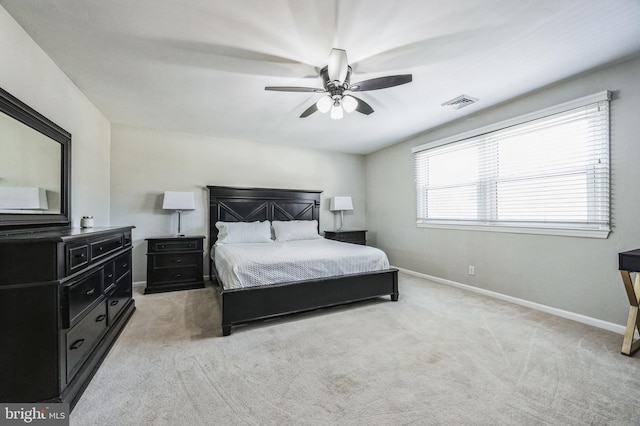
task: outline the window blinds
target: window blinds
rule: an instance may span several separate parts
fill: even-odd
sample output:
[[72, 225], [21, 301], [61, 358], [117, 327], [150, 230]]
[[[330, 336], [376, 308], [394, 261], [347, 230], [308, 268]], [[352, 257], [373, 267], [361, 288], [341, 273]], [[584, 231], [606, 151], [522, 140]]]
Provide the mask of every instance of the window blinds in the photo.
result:
[[415, 152], [415, 164], [417, 199], [417, 222], [424, 225], [465, 225], [499, 227], [609, 231], [609, 106], [608, 94], [606, 99], [496, 129], [462, 139]]

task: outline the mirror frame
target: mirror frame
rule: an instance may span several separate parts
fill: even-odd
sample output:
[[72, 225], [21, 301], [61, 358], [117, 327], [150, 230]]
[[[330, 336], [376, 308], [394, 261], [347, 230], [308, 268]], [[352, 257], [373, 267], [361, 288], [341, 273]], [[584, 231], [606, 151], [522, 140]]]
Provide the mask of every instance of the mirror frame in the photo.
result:
[[4, 231], [23, 230], [29, 228], [35, 228], [61, 226], [70, 226], [71, 220], [71, 199], [70, 195], [71, 185], [71, 134], [4, 90], [0, 87], [0, 112], [9, 116], [40, 133], [48, 137], [54, 142], [61, 145], [60, 207], [60, 213], [28, 214], [0, 213], [0, 233]]

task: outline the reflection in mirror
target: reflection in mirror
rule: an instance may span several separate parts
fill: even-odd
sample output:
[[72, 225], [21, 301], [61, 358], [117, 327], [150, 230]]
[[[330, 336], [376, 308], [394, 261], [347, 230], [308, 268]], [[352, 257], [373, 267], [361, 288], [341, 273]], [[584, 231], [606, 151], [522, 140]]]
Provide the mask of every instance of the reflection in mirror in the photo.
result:
[[0, 213], [14, 213], [18, 214], [29, 213], [41, 214], [46, 213], [60, 213], [61, 179], [61, 164], [62, 146], [57, 143], [52, 143], [51, 139], [9, 116], [0, 114], [0, 183]]

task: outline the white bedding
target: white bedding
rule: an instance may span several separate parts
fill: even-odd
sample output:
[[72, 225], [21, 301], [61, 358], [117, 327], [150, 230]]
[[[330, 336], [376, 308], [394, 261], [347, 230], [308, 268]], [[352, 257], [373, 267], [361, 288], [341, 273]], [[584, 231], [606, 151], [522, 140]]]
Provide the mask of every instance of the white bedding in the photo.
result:
[[345, 243], [321, 238], [321, 239], [266, 243], [223, 244], [214, 246], [211, 251], [219, 279], [225, 289], [232, 289], [328, 277], [339, 275], [361, 273], [389, 269], [389, 264], [386, 254], [382, 251], [373, 247]]

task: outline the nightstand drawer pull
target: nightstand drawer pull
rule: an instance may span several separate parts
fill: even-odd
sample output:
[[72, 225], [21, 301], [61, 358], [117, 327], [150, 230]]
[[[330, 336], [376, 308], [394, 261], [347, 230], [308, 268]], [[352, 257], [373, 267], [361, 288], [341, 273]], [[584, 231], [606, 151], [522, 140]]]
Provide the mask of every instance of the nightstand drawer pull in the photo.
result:
[[174, 259], [173, 262], [176, 263], [181, 263], [183, 259]]
[[176, 278], [178, 278], [182, 276], [182, 274], [180, 273], [178, 273], [173, 276]]
[[85, 340], [84, 338], [80, 339], [79, 339], [72, 343], [69, 348], [71, 350], [75, 350], [81, 347], [83, 344]]
[[105, 318], [106, 320], [106, 315], [102, 314], [97, 317], [96, 317], [95, 321], [98, 322], [100, 322], [104, 320]]

